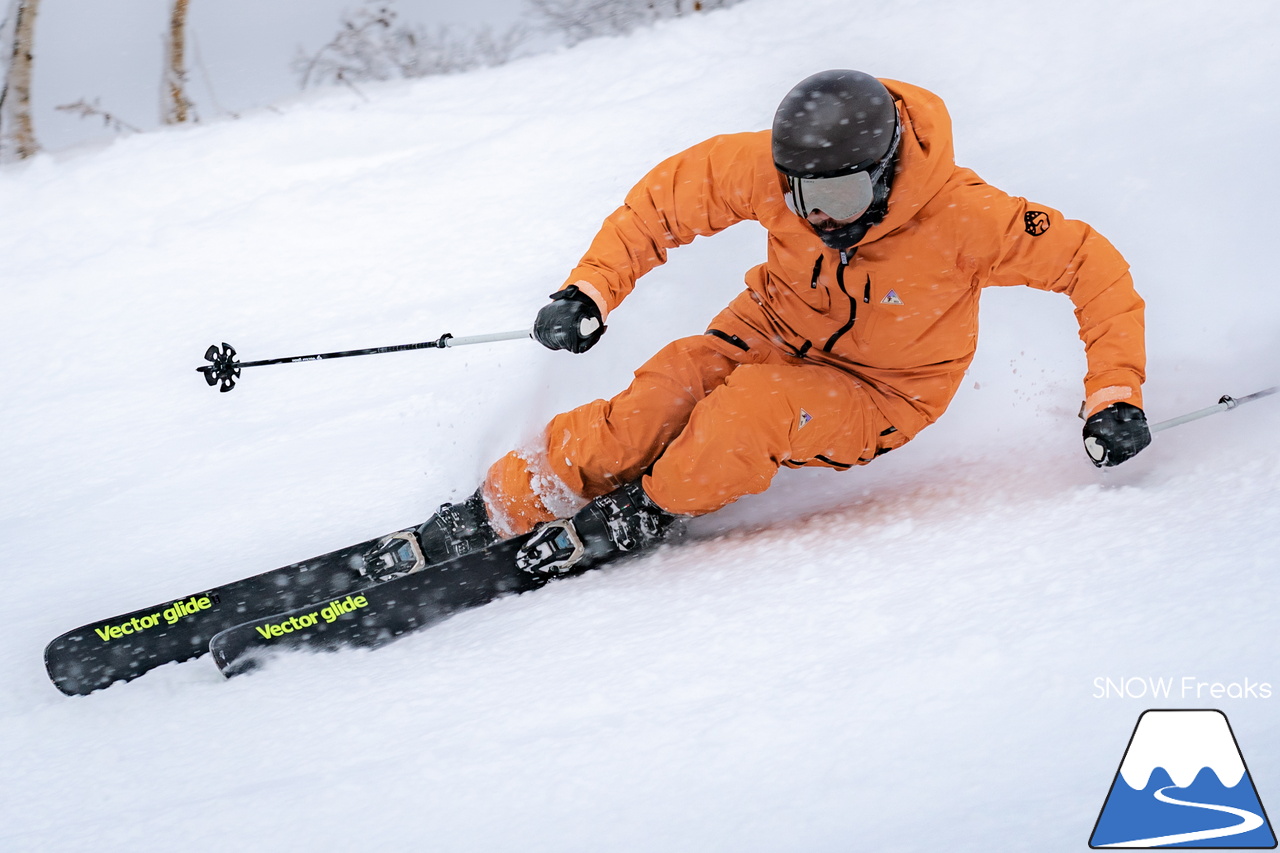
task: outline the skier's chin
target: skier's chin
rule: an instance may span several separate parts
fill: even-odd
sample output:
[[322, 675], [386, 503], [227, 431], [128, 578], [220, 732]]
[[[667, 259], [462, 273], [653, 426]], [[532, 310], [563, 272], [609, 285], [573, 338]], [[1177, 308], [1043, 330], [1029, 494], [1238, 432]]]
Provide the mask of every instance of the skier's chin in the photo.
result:
[[809, 219], [808, 223], [818, 237], [828, 248], [842, 251], [846, 250], [860, 242], [872, 223], [864, 217], [859, 217], [843, 222], [832, 220], [818, 224]]
[[859, 217], [854, 217], [844, 220], [836, 220], [825, 216], [818, 218], [812, 218], [808, 220], [810, 225], [817, 231], [821, 233], [827, 233], [836, 231], [846, 227], [856, 222]]

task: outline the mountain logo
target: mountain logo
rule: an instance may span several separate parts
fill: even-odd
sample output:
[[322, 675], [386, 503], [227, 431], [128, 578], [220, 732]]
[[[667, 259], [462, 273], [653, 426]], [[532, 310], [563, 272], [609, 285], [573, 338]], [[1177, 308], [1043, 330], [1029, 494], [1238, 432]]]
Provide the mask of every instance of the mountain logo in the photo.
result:
[[1146, 710], [1139, 718], [1088, 843], [1092, 849], [1128, 848], [1275, 849], [1277, 841], [1226, 716], [1220, 710]]
[[812, 419], [812, 415], [802, 408], [799, 411], [799, 424], [797, 429], [803, 429]]
[[886, 296], [881, 300], [881, 304], [900, 305], [904, 304], [900, 297], [897, 295], [895, 290], [890, 290]]

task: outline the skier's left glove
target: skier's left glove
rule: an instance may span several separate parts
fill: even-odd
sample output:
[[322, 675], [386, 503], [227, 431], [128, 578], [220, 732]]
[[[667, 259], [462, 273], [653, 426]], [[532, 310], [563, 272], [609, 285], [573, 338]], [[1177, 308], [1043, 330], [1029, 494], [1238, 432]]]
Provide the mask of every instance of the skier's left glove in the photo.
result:
[[600, 311], [594, 300], [575, 285], [569, 286], [551, 295], [552, 302], [546, 305], [539, 311], [533, 327], [533, 337], [546, 347], [553, 350], [564, 349], [574, 353], [584, 353], [597, 342], [607, 328], [603, 323]]
[[1087, 419], [1083, 429], [1084, 446], [1090, 459], [1096, 467], [1112, 467], [1130, 459], [1151, 443], [1151, 435], [1144, 412], [1139, 408], [1127, 403], [1115, 403], [1099, 411]]

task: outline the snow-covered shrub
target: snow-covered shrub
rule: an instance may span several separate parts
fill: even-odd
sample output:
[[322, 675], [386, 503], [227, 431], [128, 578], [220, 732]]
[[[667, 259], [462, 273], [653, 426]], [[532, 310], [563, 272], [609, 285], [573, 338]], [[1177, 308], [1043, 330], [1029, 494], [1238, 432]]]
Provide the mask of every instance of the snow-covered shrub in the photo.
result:
[[514, 26], [500, 33], [487, 26], [465, 34], [456, 34], [445, 25], [432, 30], [424, 26], [400, 22], [393, 4], [389, 1], [371, 3], [343, 14], [340, 31], [314, 54], [299, 53], [292, 65], [303, 88], [334, 83], [349, 84], [452, 73], [504, 63], [510, 59], [526, 38], [525, 27]]
[[546, 30], [562, 34], [570, 45], [595, 37], [622, 35], [660, 19], [675, 17], [734, 5], [742, 0], [529, 0], [529, 5], [535, 18], [541, 19]]

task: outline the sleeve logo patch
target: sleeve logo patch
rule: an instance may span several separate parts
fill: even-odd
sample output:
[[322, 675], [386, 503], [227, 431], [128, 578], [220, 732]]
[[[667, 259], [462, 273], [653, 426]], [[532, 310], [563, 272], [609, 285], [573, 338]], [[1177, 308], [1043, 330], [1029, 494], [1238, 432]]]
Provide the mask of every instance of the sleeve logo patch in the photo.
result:
[[1028, 210], [1024, 216], [1024, 226], [1026, 233], [1032, 236], [1038, 236], [1046, 232], [1050, 227], [1050, 218], [1046, 212], [1034, 210]]

